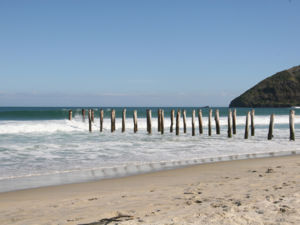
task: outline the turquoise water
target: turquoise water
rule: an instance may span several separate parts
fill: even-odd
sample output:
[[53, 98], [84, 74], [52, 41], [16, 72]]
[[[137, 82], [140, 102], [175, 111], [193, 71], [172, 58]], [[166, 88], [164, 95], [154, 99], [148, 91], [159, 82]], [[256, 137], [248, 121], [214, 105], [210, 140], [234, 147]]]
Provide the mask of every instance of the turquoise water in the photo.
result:
[[[68, 110], [73, 110], [73, 116], [77, 116], [81, 115], [81, 110], [83, 109], [87, 110], [89, 108], [71, 107], [0, 107], [0, 120], [51, 120], [68, 119]], [[255, 111], [256, 115], [269, 115], [273, 113], [277, 115], [288, 115], [290, 108], [256, 108]], [[142, 118], [146, 118], [146, 109], [152, 109], [152, 117], [157, 117], [157, 107], [126, 107], [127, 111], [127, 116], [131, 118], [133, 114], [133, 110], [137, 110], [138, 116]], [[169, 118], [171, 109], [185, 109], [188, 117], [191, 117], [193, 108], [194, 110], [202, 109], [203, 116], [207, 116], [209, 110], [208, 108], [186, 107], [159, 107], [164, 109], [165, 116]], [[112, 108], [116, 109], [116, 117], [121, 119], [123, 107], [102, 107], [104, 111], [104, 116], [109, 119], [110, 115], [110, 112]], [[218, 108], [220, 111], [220, 116], [227, 116], [228, 111], [228, 107], [212, 107], [213, 110]], [[237, 115], [240, 116], [244, 115], [251, 109], [247, 108], [239, 108], [237, 111]], [[94, 109], [95, 113], [95, 117], [99, 117], [99, 111], [100, 107], [88, 107]], [[296, 113], [300, 113], [300, 109], [295, 109]]]
[[[170, 122], [169, 114], [172, 108], [163, 108], [165, 113], [165, 134], [161, 135], [157, 130], [157, 108], [152, 107], [152, 135], [148, 135], [146, 129], [146, 108], [131, 108], [127, 108], [126, 133], [121, 133], [121, 120], [122, 108], [116, 108], [116, 133], [110, 133], [110, 115], [111, 107], [105, 107], [104, 131], [99, 133], [99, 107], [92, 107], [95, 111], [95, 121], [93, 125], [93, 132], [89, 134], [87, 120], [82, 121], [81, 112], [81, 107], [44, 108], [36, 107], [1, 107], [0, 112], [0, 191], [5, 191], [58, 184], [85, 181], [126, 175], [201, 163], [210, 161], [232, 159], [233, 156], [239, 158], [250, 156], [269, 155], [270, 151], [274, 154], [288, 154], [299, 151], [300, 117], [300, 110], [296, 109], [295, 125], [296, 131], [296, 141], [289, 141], [289, 108], [263, 108], [255, 109], [255, 119], [256, 129], [254, 138], [250, 136], [248, 140], [244, 140], [245, 116], [250, 109], [237, 108], [237, 134], [231, 139], [227, 139], [227, 117], [228, 107], [219, 107], [220, 113], [221, 135], [215, 135], [215, 125], [213, 119], [213, 135], [208, 137], [207, 122], [208, 108], [202, 108], [203, 115], [204, 133], [200, 135], [198, 131], [198, 123], [196, 118], [196, 136], [191, 136], [191, 113], [194, 107], [182, 108], [187, 110], [187, 134], [183, 133], [181, 119], [181, 128], [179, 136], [169, 132]], [[274, 138], [270, 141], [267, 140], [269, 117], [271, 113], [275, 114]], [[133, 124], [132, 115], [134, 109], [138, 109], [138, 132], [133, 134]], [[69, 108], [73, 110], [73, 117], [71, 121], [67, 120]]]

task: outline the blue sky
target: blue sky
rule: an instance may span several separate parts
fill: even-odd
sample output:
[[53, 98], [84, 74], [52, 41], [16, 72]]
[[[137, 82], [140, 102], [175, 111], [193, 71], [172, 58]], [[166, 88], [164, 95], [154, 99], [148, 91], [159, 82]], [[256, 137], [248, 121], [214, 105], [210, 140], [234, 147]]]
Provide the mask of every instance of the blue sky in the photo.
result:
[[265, 78], [277, 72], [300, 64], [300, 1], [292, 0], [208, 0], [204, 1], [196, 0], [109, 0], [105, 1], [97, 0], [41, 0], [37, 1], [27, 0], [0, 0], [0, 106], [181, 106], [201, 106], [206, 105], [227, 106], [232, 99]]

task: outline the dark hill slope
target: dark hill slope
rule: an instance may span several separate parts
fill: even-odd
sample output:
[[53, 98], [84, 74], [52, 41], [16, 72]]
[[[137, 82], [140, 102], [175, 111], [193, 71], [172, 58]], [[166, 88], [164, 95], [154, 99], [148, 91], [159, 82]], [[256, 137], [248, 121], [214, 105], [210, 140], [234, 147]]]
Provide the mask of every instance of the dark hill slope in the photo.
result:
[[267, 78], [256, 85], [238, 97], [231, 101], [230, 107], [281, 107], [300, 106], [300, 66], [296, 66], [287, 70], [285, 70]]

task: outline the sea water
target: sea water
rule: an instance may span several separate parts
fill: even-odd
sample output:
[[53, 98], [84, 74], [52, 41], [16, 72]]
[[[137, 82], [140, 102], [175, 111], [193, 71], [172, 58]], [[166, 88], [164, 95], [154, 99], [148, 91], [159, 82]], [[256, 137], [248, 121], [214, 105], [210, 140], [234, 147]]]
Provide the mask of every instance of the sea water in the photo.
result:
[[[191, 115], [193, 109], [197, 112], [199, 108], [184, 108], [187, 112], [187, 133], [183, 134], [183, 123], [181, 118], [180, 125], [180, 135], [176, 136], [174, 132], [170, 134], [170, 112], [172, 108], [163, 108], [165, 113], [165, 131], [163, 136], [157, 130], [157, 108], [152, 107], [152, 134], [148, 135], [146, 129], [146, 108], [139, 107], [127, 108], [126, 131], [121, 133], [122, 119], [122, 108], [115, 107], [116, 113], [116, 132], [110, 133], [110, 119], [111, 107], [104, 108], [104, 131], [99, 133], [99, 107], [92, 107], [95, 111], [95, 120], [92, 126], [93, 132], [89, 134], [87, 117], [83, 122], [80, 107], [66, 108], [34, 108], [1, 107], [0, 112], [0, 192], [44, 186], [87, 181], [124, 176], [209, 162], [281, 155], [298, 154], [300, 150], [299, 142], [300, 132], [300, 109], [296, 109], [295, 123], [296, 141], [289, 141], [289, 108], [255, 108], [255, 137], [251, 136], [249, 131], [249, 139], [244, 139], [245, 122], [246, 114], [250, 109], [244, 108], [237, 108], [237, 134], [231, 138], [227, 138], [227, 118], [228, 108], [220, 107], [220, 116], [221, 134], [216, 136], [214, 119], [212, 121], [213, 129], [212, 136], [208, 136], [207, 124], [208, 108], [202, 108], [204, 130], [203, 134], [199, 135], [197, 115], [196, 119], [196, 136], [191, 136]], [[275, 113], [274, 139], [267, 140], [270, 113]], [[136, 108], [138, 115], [138, 133], [133, 133], [133, 112]], [[68, 109], [73, 109], [73, 119], [68, 121]], [[176, 111], [178, 107], [173, 107]], [[214, 112], [216, 108], [212, 108]]]

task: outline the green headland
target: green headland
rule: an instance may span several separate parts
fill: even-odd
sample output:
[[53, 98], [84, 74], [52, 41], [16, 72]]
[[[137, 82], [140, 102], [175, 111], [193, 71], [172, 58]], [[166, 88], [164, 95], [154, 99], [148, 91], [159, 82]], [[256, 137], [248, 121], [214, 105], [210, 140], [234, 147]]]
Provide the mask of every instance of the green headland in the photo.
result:
[[230, 107], [285, 107], [300, 106], [300, 66], [296, 66], [286, 70], [282, 71], [275, 74], [265, 79], [257, 84], [253, 87], [248, 90], [238, 97], [231, 101]]

